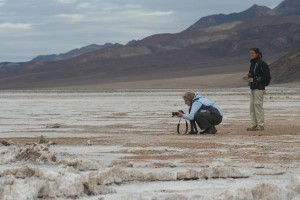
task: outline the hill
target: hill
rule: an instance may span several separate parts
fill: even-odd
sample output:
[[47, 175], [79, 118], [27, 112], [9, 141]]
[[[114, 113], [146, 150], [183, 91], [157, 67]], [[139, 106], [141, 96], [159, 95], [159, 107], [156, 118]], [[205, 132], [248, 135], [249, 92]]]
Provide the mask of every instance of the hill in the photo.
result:
[[298, 0], [285, 0], [278, 5], [278, 6], [273, 9], [271, 9], [265, 6], [254, 5], [248, 9], [239, 13], [232, 13], [227, 15], [225, 14], [219, 14], [207, 16], [202, 18], [195, 23], [187, 29], [184, 31], [193, 31], [208, 27], [222, 24], [237, 21], [242, 21], [257, 17], [273, 15], [283, 15], [287, 16], [300, 15], [300, 1]]
[[31, 62], [43, 62], [56, 61], [68, 59], [84, 54], [94, 51], [107, 48], [114, 47], [118, 47], [123, 45], [116, 43], [117, 44], [107, 43], [103, 45], [92, 44], [85, 47], [74, 49], [66, 53], [57, 54], [45, 55], [41, 55], [36, 57], [31, 60]]
[[300, 80], [300, 48], [297, 49], [287, 54], [282, 57], [275, 62], [270, 65], [271, 73], [273, 78], [272, 83], [280, 83], [299, 82]]
[[204, 17], [199, 20], [194, 24], [184, 31], [195, 31], [208, 27], [222, 24], [237, 21], [246, 20], [255, 17], [270, 15], [272, 15], [272, 9], [269, 8], [264, 6], [254, 5], [252, 7], [242, 12], [238, 13], [232, 13], [227, 15], [225, 14], [220, 14]]
[[[240, 73], [248, 70], [248, 52], [251, 47], [257, 46], [262, 50], [267, 61], [271, 62], [300, 46], [300, 15], [290, 15], [298, 4], [293, 0], [285, 0], [273, 10], [256, 5], [238, 14], [225, 15], [223, 21], [219, 20], [220, 24], [197, 28], [175, 34], [160, 34], [147, 37], [142, 40], [131, 42], [127, 45], [101, 49], [93, 51], [68, 59], [51, 62], [34, 62], [22, 63], [22, 67], [3, 70], [0, 75], [0, 89], [52, 87], [61, 87], [86, 85], [115, 84], [121, 85], [125, 82], [169, 79], [216, 74]], [[219, 86], [225, 85], [221, 82]], [[274, 81], [277, 74], [274, 74]]]

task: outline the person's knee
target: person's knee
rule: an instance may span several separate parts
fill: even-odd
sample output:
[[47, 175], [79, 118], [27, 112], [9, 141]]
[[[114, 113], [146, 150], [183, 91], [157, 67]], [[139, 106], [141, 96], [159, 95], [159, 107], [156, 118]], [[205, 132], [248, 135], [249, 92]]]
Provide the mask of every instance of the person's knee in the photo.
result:
[[219, 125], [222, 121], [223, 117], [219, 116], [218, 117], [216, 120], [216, 124], [213, 125]]
[[201, 120], [202, 122], [204, 118], [203, 115], [202, 116], [199, 112], [197, 113], [196, 113], [194, 117], [194, 121], [196, 122], [199, 127], [201, 123]]
[[200, 121], [200, 120], [205, 118], [203, 113], [199, 112], [195, 113], [194, 119], [196, 120], [194, 121]]

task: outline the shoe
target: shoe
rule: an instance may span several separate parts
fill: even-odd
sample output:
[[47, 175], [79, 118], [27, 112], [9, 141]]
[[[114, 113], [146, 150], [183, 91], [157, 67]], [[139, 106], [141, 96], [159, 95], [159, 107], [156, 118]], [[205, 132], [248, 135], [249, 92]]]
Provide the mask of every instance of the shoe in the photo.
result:
[[248, 131], [263, 131], [264, 129], [264, 127], [262, 126], [254, 126], [250, 128], [245, 129]]
[[248, 131], [255, 131], [255, 130], [257, 126], [252, 126], [252, 127], [245, 129]]
[[193, 131], [189, 131], [188, 134], [197, 134], [198, 132]]
[[214, 126], [210, 127], [210, 128], [206, 134], [216, 134], [217, 132], [217, 130], [215, 126]]
[[216, 130], [215, 126], [212, 126], [208, 128], [201, 132], [199, 133], [202, 134], [216, 134], [217, 132], [217, 128]]
[[262, 126], [257, 126], [255, 129], [255, 131], [263, 131], [264, 129], [264, 127]]

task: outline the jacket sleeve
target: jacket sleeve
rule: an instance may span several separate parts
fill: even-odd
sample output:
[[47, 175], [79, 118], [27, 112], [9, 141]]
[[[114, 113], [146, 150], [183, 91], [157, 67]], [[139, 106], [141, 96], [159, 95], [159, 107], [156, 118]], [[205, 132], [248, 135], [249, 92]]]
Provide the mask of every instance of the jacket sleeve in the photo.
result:
[[269, 77], [270, 71], [269, 72], [269, 67], [267, 63], [263, 61], [262, 60], [259, 64], [259, 70], [261, 70], [261, 75], [256, 77], [256, 80], [255, 81], [260, 83], [264, 83], [267, 77]]
[[202, 104], [201, 102], [197, 101], [195, 101], [192, 105], [192, 106], [191, 110], [189, 114], [187, 113], [183, 115], [183, 118], [189, 120], [194, 120], [194, 117], [197, 111], [201, 108]]
[[262, 69], [261, 67], [263, 75], [262, 80], [264, 81], [270, 76], [270, 72], [269, 67], [267, 63], [263, 62]]

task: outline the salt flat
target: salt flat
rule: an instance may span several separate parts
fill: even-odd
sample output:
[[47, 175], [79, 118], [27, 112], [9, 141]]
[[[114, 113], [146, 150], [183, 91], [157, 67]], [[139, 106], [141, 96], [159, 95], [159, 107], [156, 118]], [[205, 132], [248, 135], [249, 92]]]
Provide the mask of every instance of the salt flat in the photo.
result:
[[269, 87], [265, 98], [266, 130], [261, 132], [246, 132], [246, 127], [250, 126], [249, 107], [249, 88], [213, 89], [200, 90], [201, 94], [214, 100], [224, 112], [223, 123], [217, 127], [218, 131], [217, 135], [185, 135], [176, 133], [177, 118], [171, 118], [171, 112], [187, 108], [181, 97], [185, 90], [150, 90], [68, 90], [0, 91], [0, 181], [0, 199], [103, 199], [107, 200], [118, 199], [177, 199], [181, 200], [192, 199], [300, 199], [300, 88]]

